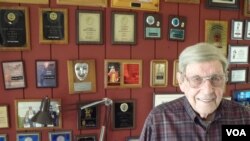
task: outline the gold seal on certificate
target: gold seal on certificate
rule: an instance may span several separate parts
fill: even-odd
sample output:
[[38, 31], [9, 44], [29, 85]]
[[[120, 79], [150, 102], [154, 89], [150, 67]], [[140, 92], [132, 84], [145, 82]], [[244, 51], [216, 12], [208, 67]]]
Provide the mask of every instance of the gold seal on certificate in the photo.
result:
[[152, 13], [145, 13], [144, 16], [144, 38], [147, 39], [160, 39], [161, 37], [161, 16], [160, 14]]

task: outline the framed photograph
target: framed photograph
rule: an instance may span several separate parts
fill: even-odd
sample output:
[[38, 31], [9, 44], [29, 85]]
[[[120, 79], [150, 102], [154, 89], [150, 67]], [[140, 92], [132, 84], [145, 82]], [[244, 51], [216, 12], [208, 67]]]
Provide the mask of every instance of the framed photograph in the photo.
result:
[[52, 132], [48, 132], [49, 137], [49, 141], [72, 141], [72, 132], [70, 131], [54, 131]]
[[245, 0], [244, 3], [244, 16], [249, 17], [250, 17], [250, 0]]
[[48, 4], [48, 1], [50, 0], [0, 0], [0, 2], [13, 3], [22, 3], [37, 4]]
[[40, 138], [40, 133], [38, 132], [26, 132], [24, 133], [17, 133], [16, 136], [16, 141], [40, 141], [41, 137]]
[[178, 67], [178, 63], [179, 63], [178, 59], [175, 59], [173, 65], [173, 86], [178, 87], [179, 86], [177, 78]]
[[229, 46], [228, 57], [229, 63], [234, 64], [247, 64], [249, 60], [249, 46], [247, 45], [229, 45], [228, 48]]
[[232, 93], [232, 100], [235, 101], [240, 104], [247, 107], [248, 108], [250, 108], [250, 91], [249, 89], [245, 89], [243, 90], [234, 90]]
[[38, 88], [42, 88], [57, 87], [57, 62], [54, 60], [36, 60], [36, 85]]
[[250, 20], [245, 20], [245, 25], [244, 38], [246, 40], [250, 40]]
[[138, 88], [142, 87], [142, 60], [136, 60], [118, 59], [106, 59], [104, 65], [105, 65], [104, 76], [104, 80], [105, 88]]
[[103, 44], [103, 16], [102, 11], [98, 11], [82, 10], [77, 10], [76, 17], [76, 24], [77, 32], [77, 44]]
[[97, 136], [98, 135], [93, 135], [89, 134], [91, 135], [76, 135], [75, 139], [76, 137], [76, 141], [98, 141]]
[[225, 56], [227, 56], [227, 43], [228, 23], [229, 22], [225, 21], [209, 20], [205, 20], [205, 42], [207, 42], [213, 44], [218, 47]]
[[206, 7], [208, 8], [223, 9], [238, 10], [240, 7], [240, 0], [207, 0]]
[[8, 137], [7, 134], [0, 134], [0, 141], [8, 141]]
[[127, 141], [139, 141], [139, 136], [129, 136], [131, 137], [127, 137], [126, 140]]
[[179, 98], [184, 96], [184, 94], [170, 93], [154, 93], [153, 96], [153, 107], [155, 107], [161, 104], [172, 101]]
[[185, 39], [186, 22], [186, 17], [182, 16], [172, 15], [169, 16], [168, 31], [169, 33], [168, 34], [169, 40], [173, 40], [184, 41]]
[[111, 7], [114, 8], [131, 9], [137, 10], [152, 11], [157, 11], [157, 12], [159, 11], [160, 1], [161, 0], [138, 0], [140, 1], [136, 0], [111, 0]]
[[8, 90], [9, 89], [25, 88], [26, 86], [26, 81], [24, 67], [24, 62], [22, 61], [5, 61], [7, 62], [2, 62], [2, 68], [4, 84], [4, 88]]
[[234, 40], [241, 40], [243, 39], [243, 35], [244, 29], [243, 31], [244, 27], [244, 23], [243, 20], [232, 20], [231, 25], [231, 39]]
[[28, 8], [26, 7], [0, 7], [0, 51], [19, 51], [30, 50], [30, 45], [29, 16]]
[[229, 77], [229, 83], [246, 83], [247, 81], [247, 76], [248, 68], [233, 68], [230, 70]]
[[162, 33], [162, 23], [161, 14], [157, 13], [144, 13], [144, 38], [147, 39], [161, 39]]
[[169, 2], [180, 3], [186, 3], [195, 4], [199, 4], [200, 2], [200, 0], [165, 0], [165, 2]]
[[108, 0], [79, 0], [81, 1], [77, 0], [56, 0], [57, 4], [66, 5], [73, 5], [82, 6], [86, 6], [101, 7], [107, 7]]
[[151, 67], [150, 72], [150, 86], [153, 87], [165, 87], [167, 86], [168, 74], [168, 61], [166, 60], [151, 60], [150, 69]]
[[93, 59], [88, 59], [86, 60], [69, 60], [67, 61], [68, 73], [69, 88], [69, 92], [70, 94], [83, 93], [92, 93], [96, 92], [96, 73], [95, 60]]
[[9, 122], [9, 118], [8, 105], [2, 105], [1, 103], [0, 108], [0, 129], [3, 128], [9, 128], [10, 127]]
[[67, 44], [68, 42], [68, 13], [67, 9], [59, 9], [43, 8], [39, 8], [39, 43], [44, 44]]
[[19, 100], [15, 100], [15, 104], [16, 124], [16, 129], [19, 130], [30, 130], [47, 129], [51, 128], [54, 129], [58, 129], [62, 127], [62, 123], [60, 110], [58, 105], [61, 105], [61, 100], [59, 99], [51, 99], [50, 104], [50, 111], [51, 115], [53, 118], [53, 124], [47, 125], [40, 124], [35, 122], [32, 122], [31, 119], [40, 109], [42, 107], [40, 107], [42, 99], [17, 99]]
[[84, 109], [80, 109], [83, 106], [89, 103], [92, 103], [90, 102], [86, 103], [79, 103], [78, 107], [79, 111], [78, 109], [78, 129], [91, 129], [98, 128], [99, 126], [99, 109], [98, 105], [94, 106]]
[[112, 12], [112, 21], [111, 25], [112, 33], [112, 44], [125, 44], [132, 45], [136, 44], [136, 36], [137, 18], [136, 13], [128, 12]]
[[115, 100], [112, 106], [112, 127], [114, 130], [125, 129], [133, 129], [135, 126], [135, 115], [136, 113], [135, 108], [136, 110], [135, 100]]

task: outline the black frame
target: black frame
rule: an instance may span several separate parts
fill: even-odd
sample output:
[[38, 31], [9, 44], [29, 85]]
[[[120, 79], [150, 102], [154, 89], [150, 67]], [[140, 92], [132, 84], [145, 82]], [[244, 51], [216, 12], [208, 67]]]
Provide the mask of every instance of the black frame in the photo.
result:
[[221, 0], [216, 0], [218, 2], [215, 2], [215, 0], [210, 0], [206, 0], [206, 4], [205, 2], [207, 8], [223, 9], [234, 10], [239, 10], [240, 6], [240, 0], [234, 0], [236, 1], [232, 4], [228, 3], [227, 5], [227, 3], [219, 2]]
[[[229, 74], [229, 78], [228, 82], [231, 83], [245, 83], [249, 80], [247, 80], [248, 72], [248, 68], [247, 67], [244, 67], [240, 68], [231, 68]], [[245, 75], [245, 80], [239, 80], [235, 81], [237, 80], [232, 80], [233, 75], [232, 77], [233, 74], [232, 73], [237, 71], [244, 71]], [[236, 77], [235, 75], [234, 77]]]

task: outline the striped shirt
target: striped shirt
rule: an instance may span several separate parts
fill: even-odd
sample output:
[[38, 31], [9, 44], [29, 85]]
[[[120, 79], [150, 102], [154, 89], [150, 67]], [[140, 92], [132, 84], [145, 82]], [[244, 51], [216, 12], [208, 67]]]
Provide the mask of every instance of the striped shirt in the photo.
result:
[[185, 96], [176, 100], [166, 103], [160, 105], [153, 109], [149, 114], [146, 120], [139, 140], [142, 141], [221, 141], [222, 135], [222, 125], [230, 124], [230, 125], [246, 124], [250, 125], [250, 109], [246, 108], [235, 102], [223, 99], [221, 103], [215, 112], [215, 116], [213, 120], [209, 123], [203, 121], [196, 112], [195, 113]]

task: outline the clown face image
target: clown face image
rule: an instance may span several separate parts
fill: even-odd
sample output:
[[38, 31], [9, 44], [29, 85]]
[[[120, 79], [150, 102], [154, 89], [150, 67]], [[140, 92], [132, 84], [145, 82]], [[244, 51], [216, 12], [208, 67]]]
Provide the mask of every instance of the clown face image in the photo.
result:
[[75, 74], [78, 79], [78, 80], [82, 81], [87, 77], [88, 73], [88, 68], [89, 68], [87, 63], [76, 63], [74, 69], [75, 67]]

